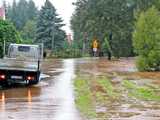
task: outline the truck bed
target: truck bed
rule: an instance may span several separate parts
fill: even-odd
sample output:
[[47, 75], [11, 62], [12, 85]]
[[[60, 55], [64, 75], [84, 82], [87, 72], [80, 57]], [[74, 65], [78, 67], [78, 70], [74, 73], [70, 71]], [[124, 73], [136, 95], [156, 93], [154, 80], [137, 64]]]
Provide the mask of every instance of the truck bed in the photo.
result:
[[26, 61], [27, 60], [22, 60], [12, 59], [7, 58], [3, 59], [0, 59], [0, 70], [11, 70], [26, 71], [37, 71], [38, 69], [38, 61], [34, 60], [30, 60]]

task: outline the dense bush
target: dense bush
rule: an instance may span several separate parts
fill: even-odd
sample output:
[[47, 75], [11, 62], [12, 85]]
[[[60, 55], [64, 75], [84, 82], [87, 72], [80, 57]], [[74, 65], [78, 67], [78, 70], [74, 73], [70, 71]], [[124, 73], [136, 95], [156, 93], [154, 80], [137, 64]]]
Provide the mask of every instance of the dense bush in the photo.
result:
[[57, 47], [55, 53], [54, 51], [52, 55], [55, 57], [60, 58], [77, 58], [82, 57], [82, 51], [83, 50], [79, 49], [78, 44], [73, 41], [72, 43], [67, 42], [67, 41], [66, 39], [63, 43], [63, 48], [59, 49]]
[[4, 40], [7, 44], [12, 43], [19, 43], [21, 38], [20, 37], [19, 33], [17, 32], [15, 28], [10, 22], [6, 21], [0, 19], [0, 57], [2, 57], [3, 52], [3, 48]]
[[73, 49], [71, 48], [69, 49], [68, 49], [56, 52], [56, 55], [55, 56], [59, 58], [77, 58], [82, 57], [81, 51], [77, 49]]
[[139, 17], [135, 25], [135, 31], [133, 34], [133, 44], [136, 52], [139, 56], [137, 60], [137, 65], [140, 71], [159, 71], [160, 69], [160, 15], [158, 10], [154, 7], [153, 7], [149, 9], [145, 12], [142, 12]]

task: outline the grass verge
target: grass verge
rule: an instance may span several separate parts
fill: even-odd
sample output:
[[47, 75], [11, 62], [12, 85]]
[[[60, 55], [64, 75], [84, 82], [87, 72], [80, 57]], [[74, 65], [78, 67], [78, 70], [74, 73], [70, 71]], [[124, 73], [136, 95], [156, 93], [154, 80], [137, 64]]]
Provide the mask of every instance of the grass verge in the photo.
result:
[[109, 82], [111, 81], [106, 78], [104, 76], [103, 78], [99, 78], [97, 81], [98, 85], [101, 86], [105, 93], [110, 97], [114, 98], [118, 96], [118, 94], [114, 92], [114, 88], [111, 82]]
[[[157, 86], [150, 85], [149, 87], [148, 85], [140, 86], [138, 85], [132, 81], [126, 80], [120, 82], [122, 83], [116, 84], [112, 83], [107, 77], [99, 76], [98, 77], [92, 76], [79, 76], [75, 79], [74, 83], [76, 96], [76, 102], [75, 100], [78, 109], [79, 109], [82, 114], [92, 120], [97, 118], [102, 119], [102, 118], [106, 119], [112, 116], [113, 115], [114, 107], [119, 107], [123, 104], [127, 104], [125, 103], [128, 102], [129, 99], [134, 98], [140, 99], [140, 101], [146, 100], [151, 101], [160, 101], [159, 87]], [[126, 97], [126, 93], [125, 91], [129, 92], [128, 93], [127, 100], [125, 97], [125, 100], [122, 98], [124, 94]]]
[[116, 91], [115, 90], [110, 80], [105, 77], [98, 77], [94, 79], [95, 78], [89, 77], [82, 77], [79, 76], [74, 80], [74, 84], [76, 96], [76, 100], [75, 100], [77, 108], [79, 109], [81, 113], [90, 118], [96, 118], [98, 115], [96, 109], [96, 107], [105, 105], [107, 101], [108, 102], [114, 102], [112, 101], [118, 98], [118, 94], [114, 92]]
[[160, 97], [155, 91], [155, 89], [145, 86], [139, 86], [132, 82], [127, 80], [126, 80], [124, 81], [123, 82], [123, 86], [128, 90], [129, 96], [135, 97], [139, 99], [148, 100], [156, 101], [160, 101]]
[[95, 118], [96, 116], [95, 106], [94, 105], [93, 98], [91, 90], [89, 86], [91, 86], [88, 84], [90, 84], [88, 80], [87, 80], [82, 77], [77, 77], [74, 82], [75, 89], [76, 95], [76, 99], [75, 101], [78, 108], [84, 115], [89, 117], [90, 118]]

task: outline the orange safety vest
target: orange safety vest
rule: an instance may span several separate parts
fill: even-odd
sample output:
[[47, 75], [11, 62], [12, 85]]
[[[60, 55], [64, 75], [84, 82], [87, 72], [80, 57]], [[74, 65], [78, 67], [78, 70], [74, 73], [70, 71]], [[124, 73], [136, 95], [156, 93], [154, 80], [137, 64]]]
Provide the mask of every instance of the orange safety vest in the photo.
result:
[[93, 43], [93, 48], [98, 48], [98, 44], [97, 40], [94, 40]]

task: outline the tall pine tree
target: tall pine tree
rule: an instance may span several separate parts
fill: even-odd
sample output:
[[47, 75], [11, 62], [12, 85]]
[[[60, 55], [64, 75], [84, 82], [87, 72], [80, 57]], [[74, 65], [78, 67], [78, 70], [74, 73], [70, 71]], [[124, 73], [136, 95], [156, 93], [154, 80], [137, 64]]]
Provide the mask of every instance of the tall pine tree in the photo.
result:
[[65, 38], [65, 33], [61, 28], [64, 24], [61, 23], [63, 22], [61, 18], [59, 18], [56, 12], [56, 10], [55, 8], [49, 0], [46, 0], [45, 5], [41, 8], [37, 22], [36, 38], [35, 42], [38, 43], [43, 43], [45, 48], [52, 50], [56, 48], [58, 48], [62, 47], [62, 44]]
[[29, 19], [30, 20], [34, 20], [37, 16], [38, 11], [33, 0], [28, 1], [26, 0], [21, 0], [18, 2], [15, 1], [17, 0], [14, 0], [12, 5], [10, 6], [8, 6], [7, 11], [7, 19], [11, 21], [15, 26], [17, 29], [17, 30], [21, 31]]

